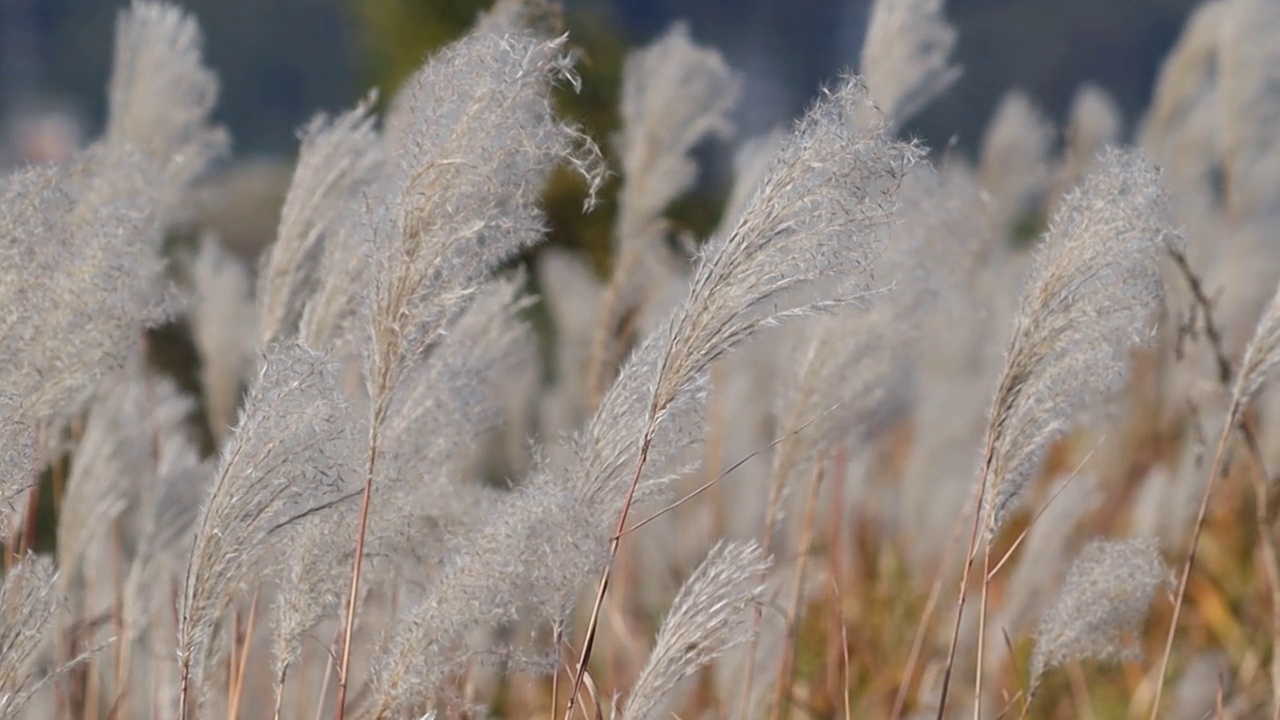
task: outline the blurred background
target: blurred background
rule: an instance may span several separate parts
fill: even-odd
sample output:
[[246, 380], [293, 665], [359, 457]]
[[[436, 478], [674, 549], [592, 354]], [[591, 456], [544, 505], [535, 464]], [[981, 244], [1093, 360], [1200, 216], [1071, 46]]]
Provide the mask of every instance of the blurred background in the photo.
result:
[[[282, 196], [298, 128], [316, 111], [337, 111], [354, 103], [368, 87], [380, 87], [384, 99], [427, 53], [465, 31], [487, 0], [186, 0], [204, 27], [207, 59], [224, 83], [216, 115], [232, 132], [234, 160], [225, 163], [208, 211], [224, 240], [250, 254], [270, 237], [274, 209]], [[955, 56], [966, 72], [949, 93], [930, 105], [904, 129], [933, 147], [971, 153], [996, 102], [1011, 87], [1023, 88], [1051, 119], [1060, 122], [1079, 83], [1093, 79], [1117, 99], [1130, 131], [1148, 100], [1157, 66], [1174, 41], [1194, 0], [951, 0], [946, 11], [960, 34]], [[649, 41], [677, 19], [687, 19], [697, 40], [716, 46], [749, 79], [737, 116], [740, 139], [796, 117], [818, 88], [844, 70], [856, 68], [868, 14], [868, 0], [567, 0], [563, 21], [584, 53], [584, 93], [564, 98], [563, 107], [603, 142], [615, 127], [618, 79], [627, 48]], [[126, 0], [0, 0], [0, 165], [54, 157], [101, 128], [115, 17]], [[553, 185], [547, 202], [555, 241], [594, 250], [601, 247], [609, 226], [608, 204], [593, 218], [578, 217], [575, 189]], [[672, 217], [695, 235], [713, 225], [723, 191], [727, 153], [709, 147], [707, 175], [697, 192], [672, 209]]]

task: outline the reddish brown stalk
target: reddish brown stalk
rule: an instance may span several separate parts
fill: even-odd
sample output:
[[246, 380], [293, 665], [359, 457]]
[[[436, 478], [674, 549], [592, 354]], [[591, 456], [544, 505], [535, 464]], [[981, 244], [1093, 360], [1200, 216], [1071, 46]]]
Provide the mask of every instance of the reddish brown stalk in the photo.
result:
[[983, 452], [982, 473], [978, 485], [977, 507], [973, 509], [973, 528], [969, 535], [969, 547], [965, 552], [964, 571], [960, 575], [960, 590], [956, 598], [956, 614], [954, 623], [951, 627], [951, 641], [947, 648], [947, 660], [946, 669], [942, 671], [942, 692], [938, 698], [938, 720], [943, 720], [947, 707], [947, 692], [951, 687], [951, 670], [955, 668], [956, 650], [960, 643], [960, 621], [964, 619], [964, 603], [968, 594], [970, 570], [973, 570], [973, 562], [978, 554], [978, 541], [979, 531], [982, 526], [982, 499], [987, 496], [987, 477], [996, 453], [995, 440], [991, 433], [987, 433], [987, 451]]
[[560, 669], [560, 665], [564, 663], [562, 648], [564, 643], [563, 636], [563, 628], [558, 621], [553, 630], [553, 644], [555, 648], [557, 658], [561, 659], [553, 671], [551, 682], [551, 707], [548, 717], [554, 719], [558, 713]]
[[239, 715], [239, 710], [244, 690], [245, 676], [249, 653], [253, 639], [259, 596], [255, 590], [252, 600], [246, 623], [245, 631], [240, 654], [236, 666], [236, 672], [232, 686], [227, 714], [228, 720], [235, 720]]
[[181, 660], [179, 703], [178, 714], [178, 720], [187, 720], [188, 716], [189, 689], [191, 663], [189, 655], [184, 654]]
[[376, 413], [370, 429], [370, 441], [366, 467], [366, 474], [357, 529], [357, 536], [351, 581], [344, 624], [340, 659], [338, 667], [338, 683], [335, 716], [336, 720], [344, 720], [345, 705], [352, 640], [361, 574], [374, 474], [377, 455], [377, 421]]
[[230, 650], [227, 655], [227, 696], [230, 697], [234, 691], [234, 684], [237, 673], [237, 663], [241, 638], [241, 609], [237, 607], [234, 614], [233, 622], [231, 628], [231, 645]]
[[843, 581], [846, 567], [845, 546], [843, 539], [843, 530], [848, 459], [848, 448], [842, 443], [834, 451], [835, 462], [832, 471], [832, 491], [831, 512], [828, 519], [828, 562], [834, 582], [839, 583]]
[[[610, 550], [606, 567], [602, 572], [589, 620], [587, 630], [564, 717], [568, 720], [576, 703], [597, 634], [601, 611], [609, 585], [613, 566], [617, 556], [621, 539], [635, 496], [653, 438], [653, 431], [651, 427], [641, 445], [639, 457], [614, 533], [610, 541]], [[650, 418], [656, 413], [656, 409], [651, 409]]]
[[982, 506], [986, 492], [988, 475], [994, 458], [994, 436], [989, 432], [976, 496], [973, 522], [958, 592], [956, 612], [944, 672], [936, 720], [944, 720], [946, 704], [959, 638], [960, 628], [967, 595], [967, 588], [971, 571], [976, 555], [983, 513]]

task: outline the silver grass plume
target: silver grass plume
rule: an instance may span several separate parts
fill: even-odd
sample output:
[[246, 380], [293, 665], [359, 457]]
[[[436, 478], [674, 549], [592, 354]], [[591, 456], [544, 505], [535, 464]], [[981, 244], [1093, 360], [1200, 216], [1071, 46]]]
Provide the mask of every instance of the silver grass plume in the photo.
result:
[[227, 249], [217, 237], [207, 234], [201, 237], [192, 269], [195, 297], [190, 313], [190, 321], [194, 341], [200, 356], [200, 379], [205, 398], [206, 418], [216, 444], [220, 445], [235, 418], [235, 411], [241, 396], [246, 374], [250, 371], [256, 346], [255, 319], [252, 295], [253, 291], [248, 269], [241, 260]]
[[[101, 387], [72, 464], [72, 474], [58, 519], [59, 582], [66, 595], [69, 612], [63, 615], [67, 635], [59, 641], [58, 652], [80, 648], [94, 649], [110, 633], [120, 673], [116, 687], [128, 687], [132, 668], [129, 658], [134, 643], [148, 628], [153, 631], [146, 651], [167, 667], [171, 662], [175, 632], [169, 623], [172, 612], [153, 612], [156, 608], [171, 607], [195, 516], [212, 464], [203, 465], [186, 426], [195, 404], [164, 376], [148, 376], [138, 357], [119, 378]], [[132, 550], [126, 577], [121, 582], [118, 555]], [[99, 627], [93, 618], [114, 617], [120, 623]], [[155, 531], [159, 522], [179, 530], [161, 535]], [[172, 500], [177, 485], [185, 502], [178, 508]]]
[[724, 138], [733, 131], [728, 115], [740, 95], [742, 82], [716, 50], [697, 45], [690, 36], [688, 24], [677, 22], [653, 43], [628, 55], [623, 73], [620, 134], [618, 142], [624, 179], [620, 208], [634, 219], [620, 222], [618, 242], [623, 248], [650, 238], [629, 235], [638, 231], [653, 232], [643, 224], [659, 222], [667, 206], [695, 183], [697, 168], [690, 152], [708, 138]]
[[872, 8], [861, 56], [860, 72], [865, 78], [871, 97], [892, 124], [899, 126], [948, 89], [960, 76], [961, 68], [948, 64], [958, 36], [955, 28], [948, 24], [943, 13], [945, 0], [876, 0]]
[[134, 0], [129, 9], [121, 11], [117, 21], [114, 60], [109, 84], [105, 142], [131, 146], [162, 170], [159, 185], [161, 214], [168, 219], [184, 191], [215, 157], [225, 152], [229, 141], [225, 131], [208, 124], [219, 93], [217, 76], [203, 65], [201, 32], [197, 20], [174, 4]]
[[588, 371], [588, 405], [593, 408], [638, 333], [632, 327], [625, 338], [617, 336], [626, 316], [652, 300], [665, 269], [677, 260], [663, 242], [667, 224], [663, 215], [672, 201], [693, 187], [698, 168], [691, 154], [696, 146], [707, 139], [728, 137], [733, 130], [728, 115], [740, 95], [741, 81], [715, 49], [699, 46], [691, 39], [688, 24], [675, 23], [665, 34], [646, 47], [629, 54], [623, 72], [620, 115], [622, 127], [617, 138], [623, 178], [614, 237], [613, 272], [601, 303]]
[[732, 187], [719, 223], [713, 236], [718, 237], [726, 235], [732, 231], [745, 211], [759, 186], [768, 172], [785, 136], [783, 128], [775, 128], [763, 134], [748, 139], [735, 150], [733, 161], [734, 178]]
[[347, 543], [335, 545], [333, 539], [334, 529], [354, 526], [357, 509], [353, 503], [336, 504], [329, 512], [300, 519], [282, 552], [270, 619], [272, 634], [270, 647], [272, 660], [273, 684], [277, 697], [281, 697], [289, 672], [302, 656], [304, 639], [321, 621], [336, 614], [340, 610], [350, 578], [350, 557], [354, 552]]
[[1279, 286], [1264, 314], [1259, 321], [1247, 346], [1237, 376], [1232, 398], [1231, 419], [1237, 418], [1259, 393], [1268, 376], [1280, 361], [1280, 288]]
[[[1148, 472], [1131, 504], [1128, 527], [1132, 534], [1158, 538], [1168, 553], [1185, 552], [1186, 542], [1195, 523], [1198, 505], [1207, 477], [1205, 469], [1210, 461], [1203, 443], [1190, 436], [1184, 442], [1172, 466], [1156, 465]], [[1207, 418], [1193, 418], [1191, 422], [1205, 424]], [[1214, 423], [1223, 418], [1220, 413], [1214, 413]], [[1189, 432], [1204, 433], [1201, 427]]]
[[0, 719], [7, 720], [23, 717], [24, 706], [49, 677], [33, 664], [33, 657], [44, 641], [52, 619], [61, 604], [56, 589], [55, 569], [50, 559], [37, 556], [27, 556], [16, 563], [5, 575], [0, 591]]
[[150, 240], [159, 232], [153, 198], [148, 194], [155, 182], [145, 160], [127, 150], [96, 147], [77, 155], [67, 165], [35, 167], [19, 171], [0, 187], [0, 302], [6, 310], [0, 314], [0, 385], [21, 401], [22, 410], [33, 420], [63, 418], [88, 396], [100, 378], [124, 365], [134, 351], [142, 328], [157, 324], [173, 315], [172, 297], [161, 290], [162, 265]]
[[411, 369], [442, 336], [492, 270], [542, 237], [543, 224], [536, 206], [543, 180], [556, 164], [565, 159], [594, 183], [600, 182], [600, 156], [579, 130], [555, 118], [550, 91], [556, 81], [575, 82], [563, 37], [548, 40], [522, 35], [471, 34], [437, 53], [413, 78], [402, 126], [393, 128], [388, 152], [396, 164], [380, 195], [368, 199], [365, 219], [372, 260], [367, 315], [370, 324], [365, 363], [375, 431], [384, 418], [401, 375]]
[[[447, 475], [450, 464], [463, 460], [477, 437], [494, 427], [501, 417], [499, 399], [494, 395], [497, 381], [505, 373], [516, 370], [519, 364], [534, 362], [528, 351], [533, 340], [521, 314], [532, 301], [522, 295], [525, 278], [521, 272], [494, 279], [477, 289], [472, 301], [449, 328], [448, 340], [432, 351], [431, 362], [419, 363], [405, 371], [399, 392], [390, 400], [383, 430], [386, 449], [396, 456], [387, 475], [398, 476], [417, 474]], [[441, 497], [432, 503], [447, 501]]]
[[475, 633], [518, 620], [529, 622], [565, 618], [566, 609], [581, 590], [584, 573], [599, 566], [607, 549], [608, 535], [599, 531], [600, 517], [546, 470], [540, 467], [537, 473], [515, 489], [486, 521], [470, 528], [450, 542], [443, 566], [429, 582], [420, 601], [403, 615], [373, 660], [371, 704], [366, 716], [372, 718], [401, 717], [438, 694], [446, 678], [480, 650], [467, 645], [466, 639]]
[[[397, 447], [393, 447], [398, 397], [432, 372], [431, 366], [467, 308], [474, 304], [488, 276], [503, 262], [542, 239], [543, 223], [537, 204], [545, 178], [558, 163], [566, 162], [589, 181], [591, 201], [604, 176], [599, 150], [577, 128], [556, 118], [551, 92], [555, 83], [578, 83], [564, 36], [548, 40], [531, 34], [495, 35], [476, 31], [432, 56], [414, 77], [400, 111], [387, 121], [390, 153], [399, 163], [380, 189], [386, 199], [368, 204], [365, 221], [371, 253], [370, 280], [365, 309], [369, 332], [363, 359], [369, 407], [363, 497], [339, 676], [339, 705], [344, 702], [354, 616], [374, 485], [385, 486], [380, 477], [395, 477]], [[404, 705], [404, 693], [435, 690], [425, 672], [402, 676], [394, 659], [375, 698], [375, 716]], [[406, 636], [438, 631], [413, 619]], [[424, 656], [425, 638], [411, 651]], [[430, 671], [448, 672], [440, 662]], [[414, 688], [403, 687], [403, 681], [417, 681]], [[443, 645], [454, 638], [444, 633]]]
[[[581, 369], [589, 367], [593, 334], [599, 323], [601, 297], [604, 287], [591, 267], [580, 255], [561, 248], [549, 247], [540, 250], [536, 258], [535, 273], [542, 301], [550, 314], [555, 329], [554, 356], [554, 380], [551, 387], [542, 395], [539, 413], [540, 435], [547, 438], [565, 435], [578, 428], [589, 414], [587, 380]], [[550, 452], [556, 452], [559, 446], [545, 448]]]
[[1233, 220], [1242, 220], [1262, 214], [1273, 215], [1280, 211], [1280, 4], [1273, 0], [1231, 0], [1223, 17], [1218, 41], [1217, 66], [1219, 73], [1219, 129], [1222, 141], [1226, 209]]
[[[518, 316], [528, 302], [520, 299], [522, 276], [491, 281], [449, 330], [449, 340], [433, 352], [432, 361], [416, 368], [392, 403], [381, 440], [384, 460], [379, 476], [393, 478], [373, 500], [367, 552], [395, 561], [402, 558], [415, 565], [405, 571], [418, 582], [429, 577], [447, 535], [485, 520], [495, 495], [479, 485], [459, 483], [476, 439], [500, 419], [499, 402], [492, 392], [499, 378], [513, 369], [512, 363], [528, 361], [528, 330]], [[305, 634], [335, 610], [350, 581], [351, 547], [332, 547], [332, 528], [355, 526], [355, 503], [346, 503], [302, 519], [283, 549], [282, 574], [273, 609], [273, 659], [277, 684], [300, 655]], [[356, 425], [350, 433], [363, 438], [363, 426]]]
[[235, 430], [224, 446], [212, 487], [195, 523], [195, 536], [179, 606], [179, 657], [184, 677], [182, 696], [188, 707], [198, 707], [206, 656], [213, 642], [214, 630], [226, 609], [261, 576], [271, 547], [285, 537], [299, 519], [349, 497], [354, 484], [344, 471], [353, 449], [347, 444], [349, 422], [335, 369], [325, 357], [296, 344], [286, 343], [269, 347], [260, 375], [253, 381]]
[[811, 474], [827, 452], [846, 441], [858, 449], [892, 425], [910, 407], [914, 370], [912, 360], [917, 331], [933, 299], [931, 271], [923, 270], [918, 258], [929, 255], [942, 268], [949, 248], [925, 249], [932, 239], [946, 236], [936, 232], [937, 207], [927, 208], [928, 200], [939, 200], [925, 175], [932, 175], [932, 170], [923, 165], [913, 168], [904, 181], [903, 204], [900, 217], [890, 233], [890, 245], [876, 262], [874, 289], [864, 303], [806, 321], [790, 337], [780, 365], [786, 368], [773, 406], [780, 440], [773, 455], [764, 539], [765, 551], [773, 552], [773, 536], [785, 511], [784, 499], [800, 479]]
[[1181, 128], [1216, 81], [1218, 45], [1220, 41], [1222, 24], [1232, 0], [1210, 0], [1197, 6], [1188, 18], [1177, 41], [1162, 63], [1155, 82], [1152, 100], [1140, 132], [1142, 145], [1157, 157], [1174, 156], [1173, 147]]
[[996, 108], [982, 136], [979, 166], [979, 181], [984, 191], [990, 196], [993, 225], [1008, 233], [1013, 223], [1034, 208], [1047, 183], [1049, 154], [1055, 139], [1055, 129], [1024, 91], [1015, 89], [1006, 93]]
[[[1218, 189], [1224, 140], [1220, 125], [1220, 71], [1218, 49], [1224, 19], [1230, 6], [1229, 0], [1212, 0], [1198, 5], [1187, 19], [1176, 43], [1165, 58], [1157, 75], [1149, 108], [1139, 131], [1140, 145], [1164, 168], [1171, 191], [1178, 200], [1175, 208], [1183, 222], [1201, 227], [1207, 222], [1214, 225], [1212, 232], [1217, 235]], [[1209, 258], [1200, 259], [1200, 253], [1218, 254], [1218, 248], [1193, 248], [1192, 261], [1206, 262]]]
[[1129, 354], [1134, 346], [1150, 338], [1150, 324], [1162, 300], [1160, 261], [1167, 243], [1178, 242], [1167, 222], [1167, 198], [1161, 189], [1159, 171], [1133, 151], [1111, 151], [1101, 158], [1091, 177], [1065, 197], [1035, 256], [1014, 322], [1014, 332], [992, 406], [982, 473], [985, 530], [993, 536], [1003, 524], [1006, 508], [1035, 476], [1049, 445], [1066, 433], [1079, 410], [1121, 386], [1127, 373]]
[[926, 239], [926, 255], [936, 260], [930, 266], [931, 292], [937, 296], [916, 332], [928, 342], [914, 342], [913, 445], [900, 485], [899, 540], [911, 553], [912, 569], [921, 577], [932, 577], [932, 566], [947, 543], [946, 533], [970, 489], [972, 461], [984, 433], [991, 385], [1000, 372], [999, 348], [1007, 331], [996, 297], [1003, 299], [1009, 292], [1004, 277], [1010, 276], [1003, 239], [992, 231], [979, 187], [972, 175], [952, 167], [941, 171], [913, 173], [908, 179], [913, 183], [903, 195], [913, 211], [903, 212], [904, 220]]
[[7, 540], [11, 532], [15, 532], [26, 506], [25, 500], [29, 491], [37, 479], [35, 453], [36, 435], [35, 430], [24, 417], [17, 399], [0, 395], [0, 541]]
[[359, 192], [372, 182], [383, 163], [371, 108], [374, 98], [372, 94], [354, 108], [334, 118], [319, 114], [302, 129], [298, 161], [282, 209], [275, 241], [266, 252], [258, 278], [258, 306], [259, 346], [265, 347], [295, 331], [302, 317], [304, 307], [322, 281], [321, 264], [327, 246], [338, 241], [343, 215], [355, 211]]
[[315, 286], [304, 305], [297, 330], [297, 338], [309, 347], [324, 350], [343, 358], [358, 357], [362, 327], [359, 314], [369, 280], [369, 259], [360, 212], [352, 210], [342, 214], [335, 220], [332, 233], [327, 236], [320, 249], [321, 256]]
[[768, 571], [770, 561], [756, 544], [750, 542], [717, 544], [681, 588], [661, 626], [653, 649], [632, 688], [630, 696], [617, 717], [623, 720], [641, 720], [662, 717], [664, 702], [677, 684], [734, 646], [747, 640], [752, 634], [748, 611], [763, 600], [764, 586], [757, 581]]
[[156, 463], [160, 460], [162, 438], [169, 434], [179, 433], [193, 405], [168, 378], [148, 376], [141, 357], [133, 360], [127, 368], [100, 386], [90, 407], [82, 435], [74, 453], [72, 467], [57, 519], [57, 556], [63, 592], [72, 597], [75, 583], [108, 576], [105, 571], [98, 574], [94, 565], [99, 559], [91, 551], [107, 542], [113, 524], [127, 508], [143, 501], [155, 488]]
[[1031, 693], [1035, 691], [1045, 672], [1066, 662], [1087, 659], [1105, 660], [1134, 656], [1137, 651], [1126, 649], [1122, 643], [1124, 634], [1138, 632], [1160, 588], [1172, 586], [1172, 575], [1161, 558], [1156, 540], [1149, 538], [1131, 538], [1117, 541], [1098, 540], [1087, 545], [1074, 560], [1055, 603], [1039, 620], [1031, 663]]
[[[416, 423], [451, 402], [463, 421], [440, 435], [454, 441], [487, 422], [483, 416], [493, 405], [477, 401], [486, 376], [516, 344], [524, 330], [515, 317], [524, 304], [517, 299], [520, 279], [490, 282], [491, 275], [502, 263], [541, 240], [544, 220], [536, 204], [549, 172], [563, 160], [581, 172], [595, 189], [603, 179], [603, 164], [597, 149], [577, 128], [556, 118], [550, 92], [557, 83], [577, 84], [564, 36], [549, 40], [529, 33], [496, 34], [475, 31], [429, 59], [401, 95], [399, 114], [389, 122], [386, 141], [394, 163], [366, 203], [363, 232], [372, 257], [364, 318], [369, 325], [364, 361], [370, 404], [370, 462], [378, 452], [413, 454], [423, 441]], [[442, 423], [452, 415], [429, 418]]]
[[[216, 458], [204, 459], [186, 429], [176, 422], [161, 423], [153, 419], [159, 432], [154, 474], [138, 505], [138, 537], [121, 596], [121, 618], [125, 628], [125, 636], [120, 642], [131, 642], [159, 618], [168, 620], [172, 613], [157, 613], [155, 608], [173, 604], [173, 589], [182, 582], [202, 504], [216, 471]], [[187, 404], [187, 399], [174, 397], [163, 404]], [[156, 412], [162, 418], [169, 413], [157, 405]], [[176, 642], [176, 633], [170, 631], [169, 636]]]
[[607, 566], [609, 539], [633, 478], [639, 478], [640, 494], [652, 494], [669, 476], [665, 461], [695, 440], [695, 416], [710, 364], [763, 329], [793, 318], [841, 307], [861, 295], [857, 280], [805, 301], [798, 296], [836, 278], [858, 277], [878, 254], [895, 207], [897, 183], [908, 166], [920, 158], [919, 148], [887, 138], [881, 129], [860, 128], [854, 121], [869, 103], [860, 81], [849, 79], [825, 95], [794, 128], [734, 231], [705, 245], [688, 295], [668, 320], [631, 355], [588, 426], [572, 442], [572, 455], [560, 466], [541, 462], [532, 476], [487, 523], [460, 539], [446, 567], [429, 587], [423, 602], [413, 610], [376, 666], [373, 717], [392, 715], [433, 694], [460, 654], [455, 647], [469, 631], [527, 612], [524, 618], [563, 618], [585, 578]]
[[1123, 115], [1114, 98], [1102, 87], [1092, 82], [1085, 82], [1077, 88], [1070, 107], [1065, 135], [1066, 146], [1062, 163], [1057, 172], [1054, 191], [1059, 196], [1078, 183], [1090, 170], [1101, 152], [1107, 147], [1119, 143], [1124, 127]]
[[1118, 142], [1124, 129], [1123, 114], [1115, 99], [1101, 86], [1093, 82], [1085, 82], [1078, 87], [1073, 97], [1068, 116], [1066, 139], [1073, 158], [1077, 163], [1091, 162], [1097, 154], [1107, 147]]
[[1060, 583], [1066, 560], [1077, 545], [1073, 543], [1081, 520], [1098, 506], [1100, 498], [1097, 479], [1092, 474], [1065, 476], [1056, 480], [1046, 491], [1045, 500], [1028, 530], [1009, 579], [998, 626], [1016, 634], [1025, 629], [1053, 596]]
[[[957, 217], [946, 206], [945, 187], [932, 168], [924, 164], [913, 167], [903, 181], [902, 204], [889, 235], [889, 244], [875, 263], [873, 291], [862, 304], [812, 319], [800, 327], [788, 366], [794, 369], [779, 393], [776, 409], [783, 433], [806, 428], [784, 440], [775, 456], [775, 471], [793, 477], [820, 452], [842, 441], [862, 442], [872, 438], [905, 412], [908, 408], [916, 331], [933, 302], [937, 289], [948, 281], [943, 275], [965, 259], [958, 257], [967, 249], [958, 243], [940, 241]], [[939, 270], [924, 268], [918, 258], [931, 257]]]
[[793, 319], [836, 310], [862, 298], [867, 290], [867, 275], [882, 250], [897, 204], [897, 188], [908, 167], [920, 157], [918, 147], [889, 139], [883, 126], [865, 127], [855, 121], [870, 106], [865, 88], [857, 78], [849, 78], [823, 96], [794, 128], [735, 228], [726, 236], [713, 239], [701, 249], [688, 294], [659, 329], [631, 356], [577, 444], [586, 472], [573, 473], [583, 495], [620, 511], [633, 480], [638, 490], [666, 472], [664, 465], [682, 446], [697, 442], [694, 419], [703, 400], [710, 364], [762, 330]]

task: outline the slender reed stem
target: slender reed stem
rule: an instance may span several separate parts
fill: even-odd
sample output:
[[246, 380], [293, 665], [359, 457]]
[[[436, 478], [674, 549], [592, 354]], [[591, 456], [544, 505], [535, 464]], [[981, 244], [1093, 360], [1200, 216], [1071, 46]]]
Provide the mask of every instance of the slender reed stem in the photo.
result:
[[284, 693], [284, 687], [287, 675], [288, 668], [286, 666], [282, 668], [277, 677], [273, 715], [273, 720], [281, 720], [282, 708]]
[[960, 628], [967, 595], [967, 588], [972, 566], [975, 559], [983, 514], [982, 505], [987, 486], [987, 479], [994, 456], [994, 437], [988, 432], [987, 446], [985, 451], [978, 490], [976, 497], [973, 522], [958, 592], [957, 604], [945, 667], [936, 720], [944, 720], [946, 704], [959, 638]]
[[[652, 424], [641, 445], [639, 457], [615, 530], [610, 542], [610, 550], [608, 560], [600, 579], [588, 624], [587, 630], [564, 717], [568, 719], [574, 709], [595, 641], [602, 609], [622, 537], [653, 439]], [[656, 407], [650, 411], [650, 418], [656, 414]]]
[[352, 574], [343, 630], [341, 655], [338, 667], [338, 682], [335, 715], [336, 720], [343, 720], [345, 713], [345, 707], [352, 639], [362, 566], [375, 467], [377, 456], [378, 423], [376, 417], [370, 428], [370, 441], [366, 467], [365, 482], [362, 496]]
[[988, 608], [990, 580], [992, 575], [991, 568], [991, 537], [983, 541], [983, 568], [980, 600], [974, 686], [975, 695], [973, 716], [974, 720], [981, 720], [981, 715], [985, 651], [986, 620]]
[[248, 658], [253, 639], [256, 615], [260, 595], [255, 591], [252, 600], [245, 627], [245, 635], [242, 641], [242, 645], [236, 668], [236, 673], [227, 713], [228, 720], [235, 720], [239, 715], [239, 709], [243, 695]]

